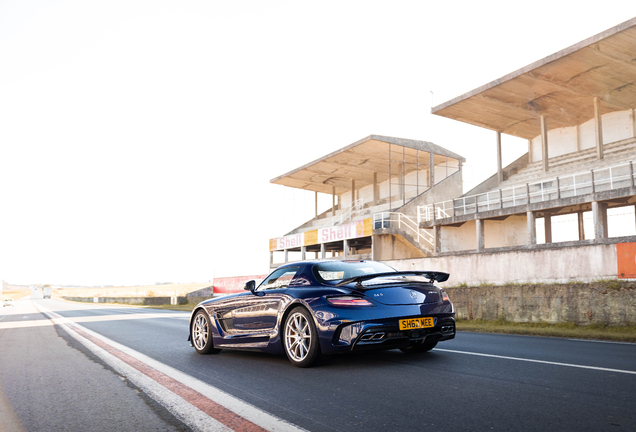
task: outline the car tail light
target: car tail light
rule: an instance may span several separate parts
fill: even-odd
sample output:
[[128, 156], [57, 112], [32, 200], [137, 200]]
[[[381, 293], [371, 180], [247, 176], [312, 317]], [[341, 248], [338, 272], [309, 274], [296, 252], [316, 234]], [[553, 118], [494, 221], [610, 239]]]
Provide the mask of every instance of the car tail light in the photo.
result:
[[374, 306], [372, 302], [363, 298], [359, 297], [351, 296], [339, 296], [337, 297], [327, 297], [326, 299], [331, 305], [338, 306], [352, 306], [356, 307], [361, 306]]
[[448, 294], [443, 290], [441, 290], [441, 295], [442, 301], [450, 301], [449, 298]]

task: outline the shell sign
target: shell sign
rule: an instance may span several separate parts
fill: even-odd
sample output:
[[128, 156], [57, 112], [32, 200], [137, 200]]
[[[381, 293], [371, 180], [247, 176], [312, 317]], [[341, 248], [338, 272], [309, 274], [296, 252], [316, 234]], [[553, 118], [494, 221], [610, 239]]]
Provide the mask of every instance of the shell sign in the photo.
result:
[[291, 235], [270, 240], [270, 251], [297, 248], [301, 246], [306, 246], [358, 238], [372, 235], [372, 218], [356, 221], [348, 224], [338, 225]]

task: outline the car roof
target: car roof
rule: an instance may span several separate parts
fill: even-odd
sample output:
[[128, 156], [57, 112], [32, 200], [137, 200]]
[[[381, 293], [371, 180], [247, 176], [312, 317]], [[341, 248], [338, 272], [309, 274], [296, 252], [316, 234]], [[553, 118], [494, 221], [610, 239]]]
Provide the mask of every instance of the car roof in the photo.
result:
[[294, 266], [312, 265], [311, 266], [323, 263], [349, 263], [372, 262], [377, 262], [379, 261], [367, 260], [338, 260], [321, 259], [317, 260], [312, 260], [298, 261], [286, 263], [278, 267], [279, 268]]

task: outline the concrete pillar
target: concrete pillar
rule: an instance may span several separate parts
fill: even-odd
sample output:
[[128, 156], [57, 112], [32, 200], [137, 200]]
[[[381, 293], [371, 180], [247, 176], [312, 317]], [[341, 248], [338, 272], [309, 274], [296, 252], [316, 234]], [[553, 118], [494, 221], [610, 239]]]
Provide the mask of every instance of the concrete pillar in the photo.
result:
[[273, 263], [274, 259], [274, 252], [272, 251], [270, 251], [270, 258], [269, 263], [270, 261], [270, 267]]
[[541, 114], [540, 118], [541, 130], [542, 156], [544, 173], [549, 170], [549, 165], [548, 158], [549, 160], [548, 144], [548, 137], [547, 122], [545, 116]]
[[484, 220], [482, 219], [476, 219], [476, 229], [477, 251], [480, 252], [484, 250], [485, 248], [485, 241], [484, 224]]
[[593, 223], [595, 239], [602, 239], [607, 238], [607, 204], [602, 202], [592, 201], [592, 211]]
[[442, 249], [441, 248], [441, 226], [439, 225], [434, 225], [433, 227], [434, 243], [434, 253], [440, 253]]
[[636, 137], [636, 109], [632, 109], [630, 112], [630, 132], [631, 132], [630, 136], [632, 137]]
[[435, 185], [435, 168], [434, 153], [430, 153], [429, 168], [430, 166], [429, 173], [429, 186], [432, 187]]
[[350, 252], [349, 247], [349, 243], [347, 239], [343, 240], [343, 251], [345, 259], [349, 256]]
[[545, 239], [545, 243], [547, 244], [552, 243], [552, 238], [551, 219], [551, 215], [545, 213], [544, 218], [544, 223]]
[[497, 167], [498, 183], [502, 183], [503, 181], [503, 176], [502, 157], [501, 136], [501, 132], [497, 132], [496, 135], [496, 139], [497, 161]]
[[402, 163], [400, 166], [400, 173], [401, 195], [403, 203], [403, 206], [406, 202], [405, 201], [405, 191], [406, 187], [405, 182], [406, 169], [405, 156], [405, 147], [402, 147], [403, 153]]
[[533, 212], [529, 211], [527, 213], [528, 241], [528, 245], [536, 245], [536, 229], [535, 216]]
[[577, 213], [579, 241], [580, 240], [585, 240], [584, 219], [582, 210]]
[[301, 260], [306, 260], [306, 246], [302, 246], [301, 249]]
[[398, 164], [398, 191], [399, 199], [403, 200], [403, 205], [405, 200], [404, 169], [404, 165], [402, 164]]
[[335, 216], [336, 208], [336, 189], [334, 185], [332, 188], [332, 216]]
[[351, 207], [353, 207], [355, 200], [355, 191], [356, 193], [355, 186], [355, 181], [353, 178], [351, 181]]
[[389, 190], [388, 188], [389, 206], [389, 211], [392, 211], [392, 163], [391, 148], [391, 144], [389, 144], [389, 160], [388, 173], [389, 178], [388, 180], [388, 184]]
[[604, 155], [603, 154], [603, 147], [602, 124], [602, 117], [600, 108], [600, 100], [597, 96], [594, 99], [595, 129], [596, 144], [597, 154], [597, 159], [603, 159]]
[[323, 242], [321, 245], [320, 254], [321, 259], [325, 259], [326, 257], [326, 246]]
[[286, 248], [284, 251], [284, 263], [288, 263], [289, 262], [288, 255], [289, 257], [288, 252], [288, 251]]
[[575, 136], [576, 148], [576, 152], [581, 151], [581, 147], [580, 132], [579, 125], [576, 125], [574, 131], [575, 129]]
[[533, 161], [533, 153], [532, 140], [529, 139], [528, 142], [528, 153], [529, 163], [532, 163]]
[[416, 165], [415, 169], [416, 175], [416, 196], [419, 196], [419, 169], [420, 171], [419, 162], [419, 151], [420, 150], [416, 149]]
[[318, 192], [315, 192], [315, 216], [317, 219], [318, 215]]
[[374, 172], [373, 175], [373, 204], [375, 207], [378, 203], [378, 196], [379, 194], [377, 180], [377, 172]]

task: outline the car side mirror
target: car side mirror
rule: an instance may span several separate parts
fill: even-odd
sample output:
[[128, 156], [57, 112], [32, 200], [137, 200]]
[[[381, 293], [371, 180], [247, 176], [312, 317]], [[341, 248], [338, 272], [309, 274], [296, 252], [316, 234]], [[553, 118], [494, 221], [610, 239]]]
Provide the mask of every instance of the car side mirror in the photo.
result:
[[255, 280], [250, 280], [245, 283], [244, 290], [247, 290], [252, 292], [253, 293], [256, 287], [255, 282]]

